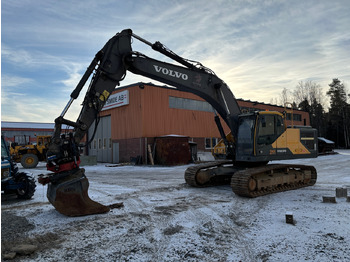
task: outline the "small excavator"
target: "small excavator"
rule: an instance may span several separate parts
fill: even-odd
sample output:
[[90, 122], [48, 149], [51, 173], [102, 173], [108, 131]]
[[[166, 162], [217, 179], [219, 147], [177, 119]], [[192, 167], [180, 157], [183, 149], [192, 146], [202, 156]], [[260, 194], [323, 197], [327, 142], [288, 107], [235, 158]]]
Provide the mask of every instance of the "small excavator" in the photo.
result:
[[[85, 175], [85, 170], [79, 167], [80, 162], [79, 145], [91, 125], [95, 122], [95, 130], [98, 124], [99, 114], [111, 94], [125, 77], [127, 71], [153, 79], [169, 85], [179, 90], [195, 94], [207, 101], [215, 109], [215, 121], [226, 148], [226, 160], [191, 166], [186, 170], [184, 175], [186, 183], [195, 187], [204, 187], [225, 184], [230, 184], [234, 193], [241, 196], [254, 197], [314, 185], [317, 178], [317, 172], [314, 166], [282, 164], [267, 164], [273, 160], [280, 160], [317, 157], [317, 131], [310, 127], [287, 127], [284, 115], [278, 112], [264, 111], [242, 114], [235, 97], [228, 86], [210, 69], [197, 62], [183, 58], [172, 51], [159, 42], [152, 43], [133, 33], [131, 29], [125, 29], [112, 37], [96, 55], [70, 96], [70, 99], [59, 117], [55, 119], [55, 128], [47, 154], [47, 169], [53, 173], [40, 176], [39, 183], [48, 184], [47, 195], [50, 203], [61, 213], [68, 216], [81, 216], [108, 212], [111, 208], [91, 200], [88, 195], [89, 182]], [[173, 64], [153, 59], [131, 49], [132, 39], [137, 39], [157, 51], [181, 65]], [[75, 122], [64, 118], [66, 113], [83, 88], [92, 75], [79, 117]], [[61, 135], [62, 125], [67, 125], [74, 128], [73, 133]], [[226, 136], [221, 121], [224, 121], [230, 130], [230, 134]]]

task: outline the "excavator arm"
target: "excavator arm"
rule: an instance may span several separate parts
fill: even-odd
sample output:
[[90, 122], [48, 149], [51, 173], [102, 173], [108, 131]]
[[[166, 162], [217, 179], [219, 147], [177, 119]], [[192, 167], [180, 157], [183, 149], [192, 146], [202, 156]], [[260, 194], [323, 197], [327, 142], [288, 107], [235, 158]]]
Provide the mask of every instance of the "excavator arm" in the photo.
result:
[[[57, 173], [71, 169], [78, 166], [79, 154], [77, 148], [89, 128], [98, 117], [99, 113], [102, 109], [109, 96], [115, 88], [125, 77], [127, 71], [153, 79], [175, 87], [179, 90], [196, 94], [208, 102], [222, 118], [235, 136], [240, 109], [234, 96], [227, 85], [210, 70], [199, 63], [187, 60], [177, 55], [166, 48], [159, 42], [152, 44], [131, 32], [130, 28], [117, 34], [107, 42], [105, 46], [98, 52], [75, 89], [71, 94], [70, 100], [59, 117], [55, 121], [55, 129], [48, 152], [48, 169]], [[131, 38], [134, 37], [151, 46], [154, 50], [158, 51], [180, 63], [185, 66], [180, 66], [156, 60], [148, 57], [140, 53], [132, 51], [131, 46]], [[75, 99], [77, 99], [82, 89], [91, 75], [93, 75], [84, 99], [79, 117], [75, 122], [65, 119], [64, 116]], [[74, 127], [74, 133], [67, 136], [61, 136], [62, 125], [66, 125]], [[219, 121], [217, 116], [218, 126], [223, 139], [226, 139]], [[231, 149], [235, 146], [231, 144]]]
[[[78, 147], [81, 141], [94, 121], [98, 125], [98, 116], [108, 98], [115, 88], [125, 77], [127, 71], [159, 81], [172, 86], [180, 90], [196, 94], [208, 102], [222, 118], [231, 130], [234, 137], [237, 133], [237, 125], [240, 109], [234, 96], [227, 85], [210, 70], [199, 63], [185, 59], [177, 55], [159, 42], [152, 44], [146, 40], [132, 33], [131, 29], [126, 29], [112, 37], [96, 55], [78, 84], [71, 94], [70, 99], [61, 114], [55, 121], [55, 128], [47, 154], [47, 169], [54, 173], [39, 177], [39, 182], [43, 184], [49, 184], [47, 195], [50, 202], [60, 213], [70, 216], [77, 216], [108, 212], [109, 208], [90, 199], [87, 194], [88, 182], [83, 169], [79, 167], [80, 160]], [[159, 61], [148, 57], [140, 53], [133, 51], [131, 47], [132, 37], [139, 40], [168, 57], [181, 64], [181, 66]], [[75, 99], [77, 99], [82, 89], [91, 76], [90, 83], [84, 99], [79, 117], [75, 122], [63, 118]], [[73, 133], [62, 135], [62, 124], [74, 127]], [[226, 138], [217, 114], [215, 119], [222, 137], [224, 141]], [[234, 144], [225, 141], [228, 145], [228, 152], [234, 160]]]

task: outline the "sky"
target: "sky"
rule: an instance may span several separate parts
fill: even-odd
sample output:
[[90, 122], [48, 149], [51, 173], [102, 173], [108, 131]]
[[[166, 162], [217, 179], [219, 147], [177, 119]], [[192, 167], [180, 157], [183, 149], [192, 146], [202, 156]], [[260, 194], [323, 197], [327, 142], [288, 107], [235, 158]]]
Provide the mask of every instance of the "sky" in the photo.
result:
[[[68, 101], [72, 92], [95, 55], [113, 35], [127, 28], [132, 29], [134, 33], [151, 42], [160, 41], [170, 49], [182, 57], [200, 62], [214, 71], [231, 89], [236, 98], [269, 103], [274, 99], [279, 97], [284, 88], [292, 92], [300, 81], [314, 81], [326, 93], [333, 78], [339, 78], [346, 86], [350, 86], [350, 2], [346, 0], [306, 0], [284, 1], [280, 0], [252, 1], [234, 0], [230, 1], [196, 0], [176, 0], [172, 1], [158, 0], [103, 0], [65, 1], [43, 0], [13, 0], [1, 2], [1, 121], [52, 123], [61, 113]], [[148, 46], [134, 39], [132, 49], [159, 60], [170, 62], [169, 59], [154, 51]], [[80, 111], [80, 105], [85, 91], [74, 103], [65, 117], [75, 121]], [[151, 79], [128, 73], [121, 86], [141, 81], [159, 83]]]

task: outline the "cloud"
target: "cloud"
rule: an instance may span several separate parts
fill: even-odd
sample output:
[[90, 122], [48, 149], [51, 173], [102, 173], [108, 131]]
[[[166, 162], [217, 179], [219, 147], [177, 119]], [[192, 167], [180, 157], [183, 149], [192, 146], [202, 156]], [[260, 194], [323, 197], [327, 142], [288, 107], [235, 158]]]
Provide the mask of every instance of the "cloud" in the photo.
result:
[[10, 87], [14, 87], [21, 86], [27, 84], [32, 83], [34, 80], [30, 78], [23, 78], [25, 77], [7, 75], [6, 74], [1, 76], [1, 87], [6, 89]]
[[[337, 77], [343, 81], [350, 82], [349, 45], [350, 7], [346, 1], [280, 1], [276, 0], [256, 1], [205, 1], [166, 1], [152, 0], [145, 2], [140, 0], [126, 1], [95, 1], [73, 2], [46, 0], [37, 0], [33, 9], [33, 0], [15, 0], [2, 2], [2, 50], [3, 90], [7, 99], [12, 100], [25, 95], [28, 101], [40, 102], [52, 110], [53, 119], [63, 108], [70, 95], [97, 51], [116, 33], [126, 28], [131, 28], [135, 33], [151, 42], [160, 41], [182, 57], [198, 61], [210, 68], [231, 87], [236, 97], [266, 102], [270, 102], [272, 97], [278, 97], [283, 88], [291, 90], [301, 81], [312, 79], [326, 88], [333, 77]], [[153, 58], [173, 63], [170, 59], [154, 51], [150, 47], [133, 39], [133, 49]], [[125, 85], [140, 81], [158, 83], [154, 80], [128, 73], [126, 79], [120, 84]], [[42, 112], [34, 113], [28, 114], [30, 108], [25, 107], [16, 117], [20, 118], [22, 113], [27, 117], [37, 118]], [[11, 112], [3, 110], [2, 115], [6, 118]], [[79, 106], [73, 107], [71, 111], [80, 111]]]

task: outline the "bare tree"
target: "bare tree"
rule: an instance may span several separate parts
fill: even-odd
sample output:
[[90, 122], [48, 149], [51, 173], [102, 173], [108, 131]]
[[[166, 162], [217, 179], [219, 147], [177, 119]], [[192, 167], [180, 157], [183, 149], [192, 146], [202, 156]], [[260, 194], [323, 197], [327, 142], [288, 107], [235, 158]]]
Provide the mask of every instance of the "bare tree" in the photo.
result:
[[287, 88], [283, 88], [282, 92], [280, 96], [280, 103], [283, 107], [288, 101], [290, 103], [293, 102], [289, 100], [289, 93], [290, 93], [288, 89]]
[[305, 81], [307, 82], [300, 81], [293, 92], [294, 102], [298, 105], [304, 101], [306, 100], [310, 105], [315, 101], [325, 107], [325, 105], [324, 101], [325, 101], [323, 92], [321, 87], [319, 84], [315, 83], [311, 80]]
[[278, 105], [278, 100], [275, 96], [275, 98], [271, 98], [270, 100], [270, 104], [273, 105]]

